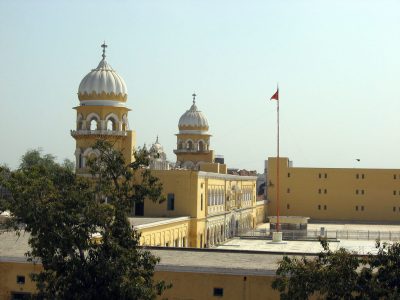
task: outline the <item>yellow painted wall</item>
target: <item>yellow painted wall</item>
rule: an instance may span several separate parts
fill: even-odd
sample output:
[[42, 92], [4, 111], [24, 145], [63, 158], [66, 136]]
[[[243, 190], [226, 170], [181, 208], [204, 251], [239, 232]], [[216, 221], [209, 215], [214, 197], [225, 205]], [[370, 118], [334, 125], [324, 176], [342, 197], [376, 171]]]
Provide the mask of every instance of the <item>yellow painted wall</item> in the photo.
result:
[[[347, 168], [310, 168], [288, 167], [288, 158], [280, 158], [280, 215], [296, 215], [309, 217], [322, 220], [346, 220], [367, 221], [400, 222], [400, 169], [369, 169]], [[268, 158], [268, 198], [270, 202], [268, 209], [269, 215], [276, 215], [276, 158]]]
[[[175, 222], [174, 223], [150, 227], [146, 228], [139, 228], [138, 230], [141, 234], [140, 241], [140, 245], [149, 246], [167, 246], [172, 247], [176, 246], [176, 242], [178, 241], [178, 247], [185, 247], [189, 245], [190, 220], [185, 221]], [[184, 246], [183, 241], [186, 241]]]
[[[36, 265], [29, 263], [3, 262], [0, 262], [0, 299], [11, 299], [11, 292], [17, 292], [21, 293], [26, 292], [33, 293], [36, 289], [35, 284], [31, 280], [29, 274], [32, 273], [40, 272], [41, 268], [41, 265]], [[25, 284], [17, 284], [17, 276], [21, 276], [19, 275], [25, 276]]]
[[[165, 292], [159, 299], [197, 299], [201, 300], [206, 299], [216, 299], [216, 298], [233, 300], [238, 299], [258, 300], [259, 299], [279, 299], [279, 294], [271, 288], [271, 283], [274, 277], [272, 276], [259, 276], [249, 275], [245, 276], [237, 275], [229, 275], [208, 273], [180, 272], [175, 272], [155, 271], [154, 280], [164, 280], [169, 283], [173, 283], [173, 287]], [[0, 262], [0, 299], [11, 299], [11, 292], [29, 292], [34, 293], [36, 289], [34, 284], [29, 280], [29, 273], [40, 271], [41, 266], [28, 263], [13, 263]], [[223, 297], [213, 297], [213, 290], [215, 287], [224, 289], [224, 293]], [[16, 275], [24, 275], [26, 279], [25, 285], [20, 285], [16, 284]]]
[[[274, 277], [270, 276], [262, 276], [246, 275], [248, 276], [218, 274], [186, 272], [163, 272], [159, 271], [155, 273], [155, 280], [163, 280], [174, 285], [173, 287], [165, 292], [159, 299], [169, 298], [170, 299], [200, 300], [213, 299], [246, 300], [257, 300], [261, 299], [270, 300], [279, 299], [279, 293], [270, 288]], [[223, 297], [219, 297], [213, 296], [213, 292], [214, 288], [223, 288]]]

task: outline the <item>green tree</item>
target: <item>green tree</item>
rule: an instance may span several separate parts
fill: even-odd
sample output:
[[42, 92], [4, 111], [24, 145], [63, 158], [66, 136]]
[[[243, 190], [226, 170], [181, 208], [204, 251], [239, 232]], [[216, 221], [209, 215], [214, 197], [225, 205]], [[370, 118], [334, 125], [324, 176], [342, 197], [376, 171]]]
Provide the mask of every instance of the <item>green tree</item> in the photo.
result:
[[320, 299], [399, 299], [400, 295], [399, 291], [400, 285], [400, 246], [398, 243], [390, 244], [381, 244], [377, 242], [378, 253], [361, 256], [342, 248], [336, 251], [331, 251], [327, 242], [323, 239], [321, 242], [324, 250], [315, 257], [295, 257], [284, 256], [276, 272], [277, 276], [273, 282], [272, 287], [280, 292], [281, 299], [308, 299], [312, 297]]
[[[95, 178], [90, 179], [75, 175], [69, 166], [56, 163], [51, 155], [43, 155], [38, 151], [31, 151], [24, 155], [20, 167], [16, 170], [12, 171], [5, 167], [0, 168], [0, 184], [9, 191], [11, 196], [2, 200], [0, 210], [11, 210], [14, 229], [24, 230], [30, 233], [29, 242], [31, 249], [27, 254], [29, 260], [34, 261], [40, 260], [44, 270], [37, 274], [32, 274], [32, 279], [36, 282], [38, 290], [37, 298], [42, 299], [153, 299], [169, 287], [163, 282], [157, 282], [153, 280], [154, 269], [159, 259], [143, 248], [139, 247], [139, 234], [131, 228], [128, 217], [134, 203], [149, 198], [154, 201], [160, 201], [162, 188], [157, 179], [146, 169], [148, 152], [142, 150], [135, 153], [136, 162], [126, 165], [120, 152], [114, 150], [110, 142], [98, 141], [95, 146], [100, 155], [88, 163]], [[101, 235], [101, 241], [95, 237]]]

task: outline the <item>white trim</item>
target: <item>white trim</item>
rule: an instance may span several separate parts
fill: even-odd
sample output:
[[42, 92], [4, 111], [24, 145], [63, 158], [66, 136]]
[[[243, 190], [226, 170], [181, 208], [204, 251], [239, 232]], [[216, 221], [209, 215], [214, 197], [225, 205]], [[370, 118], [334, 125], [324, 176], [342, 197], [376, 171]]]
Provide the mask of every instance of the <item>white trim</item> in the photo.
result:
[[[178, 222], [189, 221], [191, 218], [188, 216], [184, 216], [186, 217], [182, 217], [174, 218], [166, 220], [154, 222], [140, 225], [132, 225], [134, 229], [138, 229], [136, 230], [142, 229], [165, 225]], [[134, 218], [129, 218], [129, 220], [132, 219], [136, 219]]]
[[211, 136], [208, 132], [208, 130], [179, 130], [179, 134], [199, 134]]
[[126, 103], [118, 101], [110, 100], [82, 100], [84, 101], [80, 101], [80, 106], [105, 106], [122, 107], [126, 107]]
[[99, 115], [96, 113], [93, 112], [91, 113], [88, 115], [87, 115], [86, 119], [87, 123], [88, 121], [90, 126], [90, 122], [92, 121], [92, 117], [95, 117], [98, 123], [99, 121], [100, 123], [100, 119], [101, 120]]

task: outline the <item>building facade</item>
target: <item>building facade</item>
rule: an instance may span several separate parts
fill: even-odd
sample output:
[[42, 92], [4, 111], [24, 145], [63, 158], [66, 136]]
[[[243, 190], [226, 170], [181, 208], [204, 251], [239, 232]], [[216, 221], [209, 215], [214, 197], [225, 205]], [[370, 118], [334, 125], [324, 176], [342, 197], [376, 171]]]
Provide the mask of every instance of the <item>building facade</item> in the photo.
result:
[[[280, 211], [281, 215], [309, 217], [313, 220], [331, 220], [373, 222], [400, 222], [400, 169], [371, 169], [349, 168], [309, 168], [293, 167], [288, 158], [281, 157], [279, 161], [280, 177]], [[268, 215], [276, 215], [277, 204], [276, 199], [276, 181], [277, 158], [268, 158], [267, 187], [269, 204]]]
[[[134, 214], [138, 217], [171, 218], [185, 217], [189, 219], [185, 234], [180, 231], [177, 238], [174, 237], [172, 242], [165, 238], [166, 227], [176, 225], [171, 222], [162, 227], [163, 235], [154, 227], [146, 227], [149, 238], [142, 238], [143, 244], [149, 245], [170, 246], [174, 245], [194, 247], [210, 247], [222, 242], [239, 232], [253, 228], [264, 219], [266, 205], [256, 200], [256, 176], [227, 175], [227, 166], [215, 160], [214, 151], [210, 149], [211, 136], [207, 118], [196, 106], [196, 94], [192, 94], [192, 104], [188, 110], [182, 114], [178, 122], [177, 145], [174, 151], [176, 155], [176, 164], [168, 163], [163, 147], [158, 140], [149, 148], [150, 168], [153, 174], [161, 180], [166, 201], [160, 204], [147, 201], [135, 205]], [[126, 163], [134, 161], [133, 153], [135, 149], [135, 132], [129, 129], [127, 117], [130, 110], [126, 104], [128, 96], [126, 85], [122, 77], [113, 70], [106, 60], [105, 50], [107, 45], [103, 44], [103, 54], [99, 65], [85, 76], [79, 85], [78, 94], [80, 105], [75, 108], [77, 115], [76, 129], [70, 132], [76, 143], [75, 153], [76, 159], [76, 173], [87, 174], [87, 160], [98, 155], [92, 147], [98, 138], [110, 141], [116, 149], [123, 152]]]

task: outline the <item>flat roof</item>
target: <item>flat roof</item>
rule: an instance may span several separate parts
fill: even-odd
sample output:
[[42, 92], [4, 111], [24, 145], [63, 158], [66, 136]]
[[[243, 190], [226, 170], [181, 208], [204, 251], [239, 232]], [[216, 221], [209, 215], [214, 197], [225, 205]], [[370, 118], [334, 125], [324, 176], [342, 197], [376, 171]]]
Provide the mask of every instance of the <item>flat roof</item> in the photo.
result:
[[190, 216], [185, 216], [183, 217], [166, 218], [146, 217], [136, 217], [128, 218], [130, 225], [137, 229], [142, 229], [147, 228], [164, 225], [173, 223], [178, 222], [186, 221], [190, 220]]

